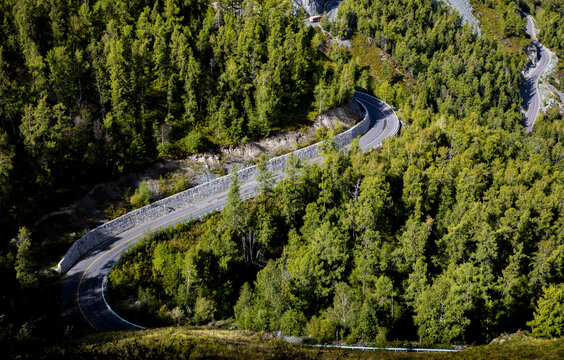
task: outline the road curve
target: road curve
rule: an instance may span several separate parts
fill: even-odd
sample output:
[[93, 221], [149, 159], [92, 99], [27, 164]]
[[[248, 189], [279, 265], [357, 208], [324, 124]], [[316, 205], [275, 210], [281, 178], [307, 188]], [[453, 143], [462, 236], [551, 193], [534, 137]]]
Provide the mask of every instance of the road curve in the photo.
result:
[[[67, 273], [62, 285], [61, 303], [64, 310], [78, 309], [81, 316], [90, 327], [96, 330], [106, 331], [132, 329], [141, 326], [130, 323], [120, 317], [110, 309], [104, 297], [104, 288], [106, 276], [127, 248], [139, 241], [147, 234], [177, 223], [200, 217], [212, 211], [222, 208], [226, 201], [227, 192], [222, 192], [211, 197], [172, 212], [161, 217], [128, 230], [110, 239], [83, 256]], [[384, 139], [397, 133], [400, 126], [399, 120], [394, 112], [388, 105], [369, 95], [356, 92], [354, 98], [366, 109], [372, 120], [372, 127], [359, 139], [359, 145], [364, 152], [381, 144]], [[248, 197], [254, 194], [258, 186], [258, 181], [252, 181], [241, 185], [241, 197]], [[280, 180], [285, 175], [281, 172], [274, 175], [274, 180]]]
[[525, 115], [524, 125], [526, 126], [528, 132], [532, 131], [536, 119], [539, 113], [541, 105], [541, 100], [538, 89], [539, 80], [544, 71], [548, 68], [551, 62], [551, 54], [538, 40], [536, 34], [536, 30], [533, 18], [529, 15], [522, 13], [526, 20], [526, 31], [530, 36], [537, 53], [536, 58], [532, 61], [532, 65], [527, 71], [525, 75], [524, 94], [524, 102], [527, 109]]

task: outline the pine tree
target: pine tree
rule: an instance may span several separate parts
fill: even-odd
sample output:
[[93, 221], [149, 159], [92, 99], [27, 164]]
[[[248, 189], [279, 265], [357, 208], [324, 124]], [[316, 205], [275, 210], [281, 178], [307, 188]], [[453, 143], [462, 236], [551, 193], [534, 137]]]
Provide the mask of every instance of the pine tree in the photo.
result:
[[17, 238], [11, 241], [17, 244], [17, 252], [15, 265], [16, 277], [23, 288], [32, 288], [38, 285], [39, 279], [37, 272], [37, 265], [32, 252], [31, 232], [26, 227], [20, 227]]
[[268, 158], [266, 154], [262, 154], [259, 161], [257, 165], [257, 171], [258, 173], [257, 180], [259, 183], [259, 192], [265, 200], [263, 201], [267, 201], [272, 191], [273, 187], [273, 182], [272, 178], [273, 174], [268, 168], [269, 163]]
[[562, 336], [564, 335], [564, 284], [551, 284], [543, 289], [543, 296], [538, 302], [534, 315], [534, 319], [526, 324], [531, 327], [533, 336], [541, 338], [550, 338]]
[[241, 200], [240, 196], [240, 184], [238, 180], [238, 176], [235, 171], [232, 176], [233, 178], [228, 191], [227, 197], [226, 204], [223, 211], [224, 217], [226, 224], [229, 228], [237, 233], [241, 232], [243, 230], [243, 226], [245, 222], [244, 205]]

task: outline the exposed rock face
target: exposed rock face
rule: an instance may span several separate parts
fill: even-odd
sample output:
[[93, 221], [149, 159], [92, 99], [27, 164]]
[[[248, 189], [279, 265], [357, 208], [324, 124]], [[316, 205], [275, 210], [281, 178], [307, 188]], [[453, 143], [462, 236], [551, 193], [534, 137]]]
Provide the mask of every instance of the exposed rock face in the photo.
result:
[[327, 12], [327, 17], [328, 15], [329, 20], [333, 20], [336, 18], [338, 10], [340, 3], [344, 1], [345, 0], [327, 0], [325, 4], [325, 12]]
[[476, 31], [479, 36], [481, 36], [481, 30], [478, 19], [473, 15], [473, 9], [472, 5], [469, 0], [443, 0], [446, 4], [450, 6], [454, 9], [458, 11], [462, 17], [465, 23], [467, 23]]
[[336, 17], [338, 8], [340, 3], [345, 0], [292, 0], [295, 6], [303, 8], [310, 16], [327, 13], [328, 19], [332, 20]]
[[[295, 6], [303, 8], [310, 16], [327, 13], [328, 18], [332, 20], [336, 17], [339, 5], [343, 0], [292, 0]], [[473, 8], [469, 0], [441, 0], [447, 5], [458, 11], [462, 17], [465, 23], [469, 23], [472, 28], [481, 36], [481, 30], [478, 19], [473, 14]]]
[[323, 14], [324, 10], [325, 2], [325, 0], [292, 0], [295, 5], [302, 8], [311, 16], [318, 14]]

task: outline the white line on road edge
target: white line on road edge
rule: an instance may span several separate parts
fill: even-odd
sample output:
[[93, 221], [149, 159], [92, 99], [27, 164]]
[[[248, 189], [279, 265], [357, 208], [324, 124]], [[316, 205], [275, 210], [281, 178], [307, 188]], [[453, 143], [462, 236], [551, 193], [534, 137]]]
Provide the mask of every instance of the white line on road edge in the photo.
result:
[[[106, 274], [102, 280], [102, 287], [101, 291], [103, 300], [108, 310], [120, 320], [125, 323], [140, 329], [146, 329], [145, 327], [131, 323], [118, 315], [109, 305], [105, 298], [104, 289], [107, 281], [107, 277], [114, 267], [119, 261], [119, 259], [115, 262]], [[384, 104], [390, 108], [398, 121], [397, 125], [393, 132], [389, 134], [385, 138], [395, 136], [400, 129], [399, 118], [393, 108], [381, 99], [365, 93], [357, 91], [356, 93], [377, 101]], [[222, 204], [196, 217], [201, 218], [212, 212], [217, 211], [224, 207], [225, 204]], [[241, 196], [242, 200], [255, 196], [257, 193], [256, 189], [252, 189], [248, 194]], [[370, 116], [369, 112], [365, 105], [358, 99], [354, 99], [364, 108], [366, 115], [364, 116]], [[149, 231], [164, 228], [164, 227], [168, 222], [162, 225], [153, 227], [148, 230]], [[365, 146], [368, 146], [378, 139], [381, 134], [379, 134], [376, 138]], [[285, 168], [273, 174], [273, 178], [277, 174], [284, 172]], [[379, 108], [375, 107], [378, 112], [379, 112], [387, 119], [383, 112]], [[321, 157], [319, 156], [308, 161], [307, 162], [314, 162]], [[103, 242], [105, 243], [110, 240], [115, 238], [117, 236], [114, 236]], [[180, 217], [186, 217], [193, 213], [192, 212]], [[118, 247], [108, 250], [111, 252]], [[77, 301], [80, 301], [77, 292]], [[128, 242], [134, 239], [135, 237], [127, 241]], [[87, 268], [83, 275], [88, 271]], [[383, 142], [384, 139], [378, 140]], [[189, 217], [188, 221], [193, 218]], [[83, 315], [88, 322], [89, 322], [87, 318]], [[104, 254], [96, 260], [96, 261], [104, 255]], [[345, 148], [349, 145], [342, 147]], [[203, 199], [198, 202], [204, 201]], [[122, 245], [118, 245], [119, 248]], [[78, 303], [80, 309], [80, 303], [79, 304]], [[177, 218], [172, 220], [179, 219]], [[80, 282], [79, 287], [80, 289]]]
[[111, 308], [106, 299], [104, 294], [105, 286], [107, 282], [107, 277], [114, 267], [118, 262], [115, 262], [109, 270], [104, 277], [102, 283], [102, 297], [105, 304], [108, 310], [115, 316], [120, 320], [127, 324], [128, 324], [139, 329], [145, 330], [147, 328], [128, 321], [124, 319], [120, 316]]

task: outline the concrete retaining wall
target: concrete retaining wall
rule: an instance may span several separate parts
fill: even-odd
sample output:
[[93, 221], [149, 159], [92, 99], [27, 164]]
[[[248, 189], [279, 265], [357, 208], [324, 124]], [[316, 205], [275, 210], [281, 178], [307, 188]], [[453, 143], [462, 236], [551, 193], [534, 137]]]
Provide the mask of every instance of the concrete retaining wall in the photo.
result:
[[[57, 270], [65, 274], [82, 256], [105, 241], [136, 226], [155, 219], [175, 210], [222, 192], [227, 191], [232, 181], [232, 175], [228, 175], [210, 181], [166, 198], [160, 200], [126, 214], [99, 226], [75, 242], [67, 252], [59, 264]], [[364, 109], [366, 115], [363, 120], [351, 128], [335, 137], [336, 148], [341, 148], [350, 143], [354, 138], [367, 132], [371, 125], [371, 120], [368, 112]], [[298, 159], [306, 161], [316, 158], [318, 154], [318, 146], [322, 143], [317, 143], [292, 152]], [[257, 177], [257, 169], [256, 165], [237, 171], [238, 179], [242, 184], [253, 180]], [[268, 169], [275, 173], [285, 169], [287, 160], [290, 154], [286, 154], [269, 160]]]

